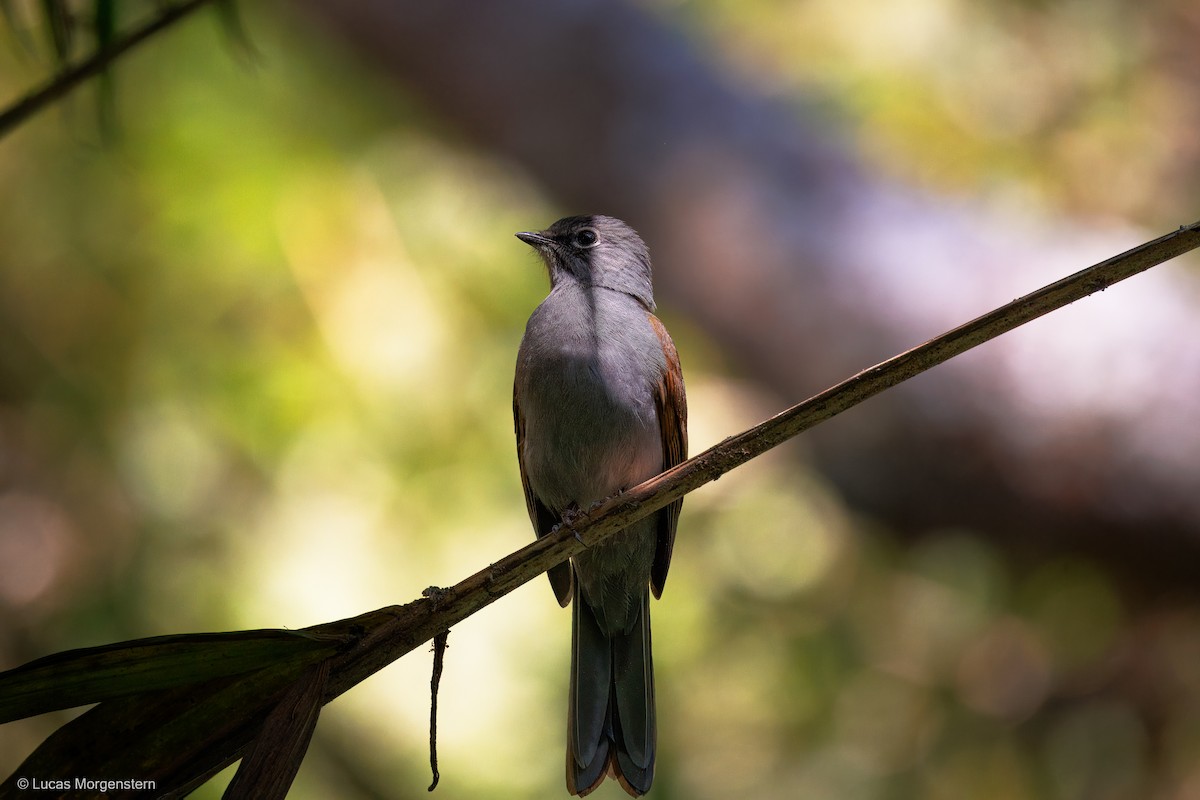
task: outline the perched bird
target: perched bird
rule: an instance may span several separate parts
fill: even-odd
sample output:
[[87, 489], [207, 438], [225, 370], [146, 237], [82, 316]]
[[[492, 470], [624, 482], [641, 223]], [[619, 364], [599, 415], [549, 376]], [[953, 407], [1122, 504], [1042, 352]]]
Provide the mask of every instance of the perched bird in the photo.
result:
[[[618, 219], [600, 215], [568, 217], [539, 232], [522, 232], [515, 235], [538, 251], [549, 271], [551, 292], [531, 315], [519, 350], [514, 387], [514, 411], [519, 465], [529, 514], [539, 538], [549, 533], [565, 514], [571, 516], [686, 460], [686, 399], [678, 355], [670, 335], [655, 316], [649, 250], [635, 231]], [[656, 749], [656, 727], [648, 592], [659, 598], [667, 577], [681, 499], [547, 573], [560, 605], [566, 606], [574, 596], [566, 774], [569, 793], [586, 796], [611, 774], [632, 797], [646, 793], [652, 784]]]

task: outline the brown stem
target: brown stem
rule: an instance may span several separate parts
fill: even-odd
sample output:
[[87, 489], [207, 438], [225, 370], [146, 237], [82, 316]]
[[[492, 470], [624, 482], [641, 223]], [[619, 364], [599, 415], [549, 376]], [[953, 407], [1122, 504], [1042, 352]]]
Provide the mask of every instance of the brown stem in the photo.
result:
[[[564, 527], [521, 548], [452, 587], [405, 606], [382, 609], [357, 618], [368, 632], [360, 644], [339, 658], [326, 696], [331, 699], [391, 662], [556, 565], [611, 536], [628, 525], [803, 432], [885, 390], [1015, 328], [1200, 246], [1200, 222], [1196, 222], [1041, 288], [905, 352], [869, 368], [742, 433], [726, 439], [702, 453], [606, 502], [586, 514], [571, 527]], [[345, 630], [345, 621], [309, 629], [315, 632]]]

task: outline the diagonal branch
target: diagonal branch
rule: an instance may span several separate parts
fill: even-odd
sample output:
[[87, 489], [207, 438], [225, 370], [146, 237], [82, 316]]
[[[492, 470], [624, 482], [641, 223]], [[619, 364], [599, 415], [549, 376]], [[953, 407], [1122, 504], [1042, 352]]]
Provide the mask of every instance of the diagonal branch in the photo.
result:
[[44, 85], [0, 112], [0, 138], [10, 133], [28, 118], [65, 95], [84, 81], [101, 73], [115, 60], [134, 47], [160, 31], [181, 20], [211, 0], [185, 0], [177, 4], [168, 4], [157, 15], [115, 42], [78, 63], [64, 69]]
[[[1200, 222], [1196, 222], [1048, 285], [864, 371], [742, 433], [726, 439], [702, 453], [590, 510], [581, 520], [533, 542], [452, 587], [434, 592], [424, 613], [401, 615], [367, 635], [379, 646], [350, 650], [330, 681], [328, 697], [334, 697], [382, 667], [556, 565], [607, 539], [619, 530], [820, 423], [900, 383], [1019, 326], [1200, 246]], [[323, 633], [323, 625], [308, 630]]]

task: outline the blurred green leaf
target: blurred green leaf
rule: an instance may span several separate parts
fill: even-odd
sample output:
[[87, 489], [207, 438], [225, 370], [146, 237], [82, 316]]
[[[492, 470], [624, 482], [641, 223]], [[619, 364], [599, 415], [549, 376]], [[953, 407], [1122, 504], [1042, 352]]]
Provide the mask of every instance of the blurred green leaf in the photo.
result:
[[36, 50], [33, 40], [17, 11], [15, 0], [0, 0], [0, 16], [3, 16], [5, 25], [13, 41], [17, 46], [15, 52], [19, 55], [32, 55]]
[[65, 0], [42, 0], [42, 8], [45, 24], [50, 34], [50, 39], [57, 62], [60, 67], [64, 65], [70, 57], [74, 42], [71, 13]]
[[259, 55], [248, 34], [243, 20], [237, 0], [217, 0], [215, 7], [222, 26], [235, 52], [245, 63], [252, 64], [258, 60]]
[[115, 39], [116, 23], [116, 0], [95, 0], [94, 8], [93, 29], [98, 49], [107, 49]]
[[[111, 140], [115, 136], [116, 122], [115, 82], [111, 68], [106, 67], [99, 75], [97, 86], [97, 112], [99, 125], [102, 135]], [[93, 28], [97, 49], [101, 51], [107, 50], [113, 44], [116, 34], [117, 4], [116, 0], [95, 0], [93, 24]]]

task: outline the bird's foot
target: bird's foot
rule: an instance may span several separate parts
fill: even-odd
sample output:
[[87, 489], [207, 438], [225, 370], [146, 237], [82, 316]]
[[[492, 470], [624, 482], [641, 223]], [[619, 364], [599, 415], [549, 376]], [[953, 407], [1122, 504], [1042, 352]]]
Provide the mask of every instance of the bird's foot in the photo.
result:
[[582, 539], [575, 527], [578, 522], [587, 518], [588, 514], [580, 509], [576, 504], [572, 503], [562, 512], [562, 520], [558, 527], [564, 526], [570, 529], [576, 541], [582, 544], [586, 544]]

